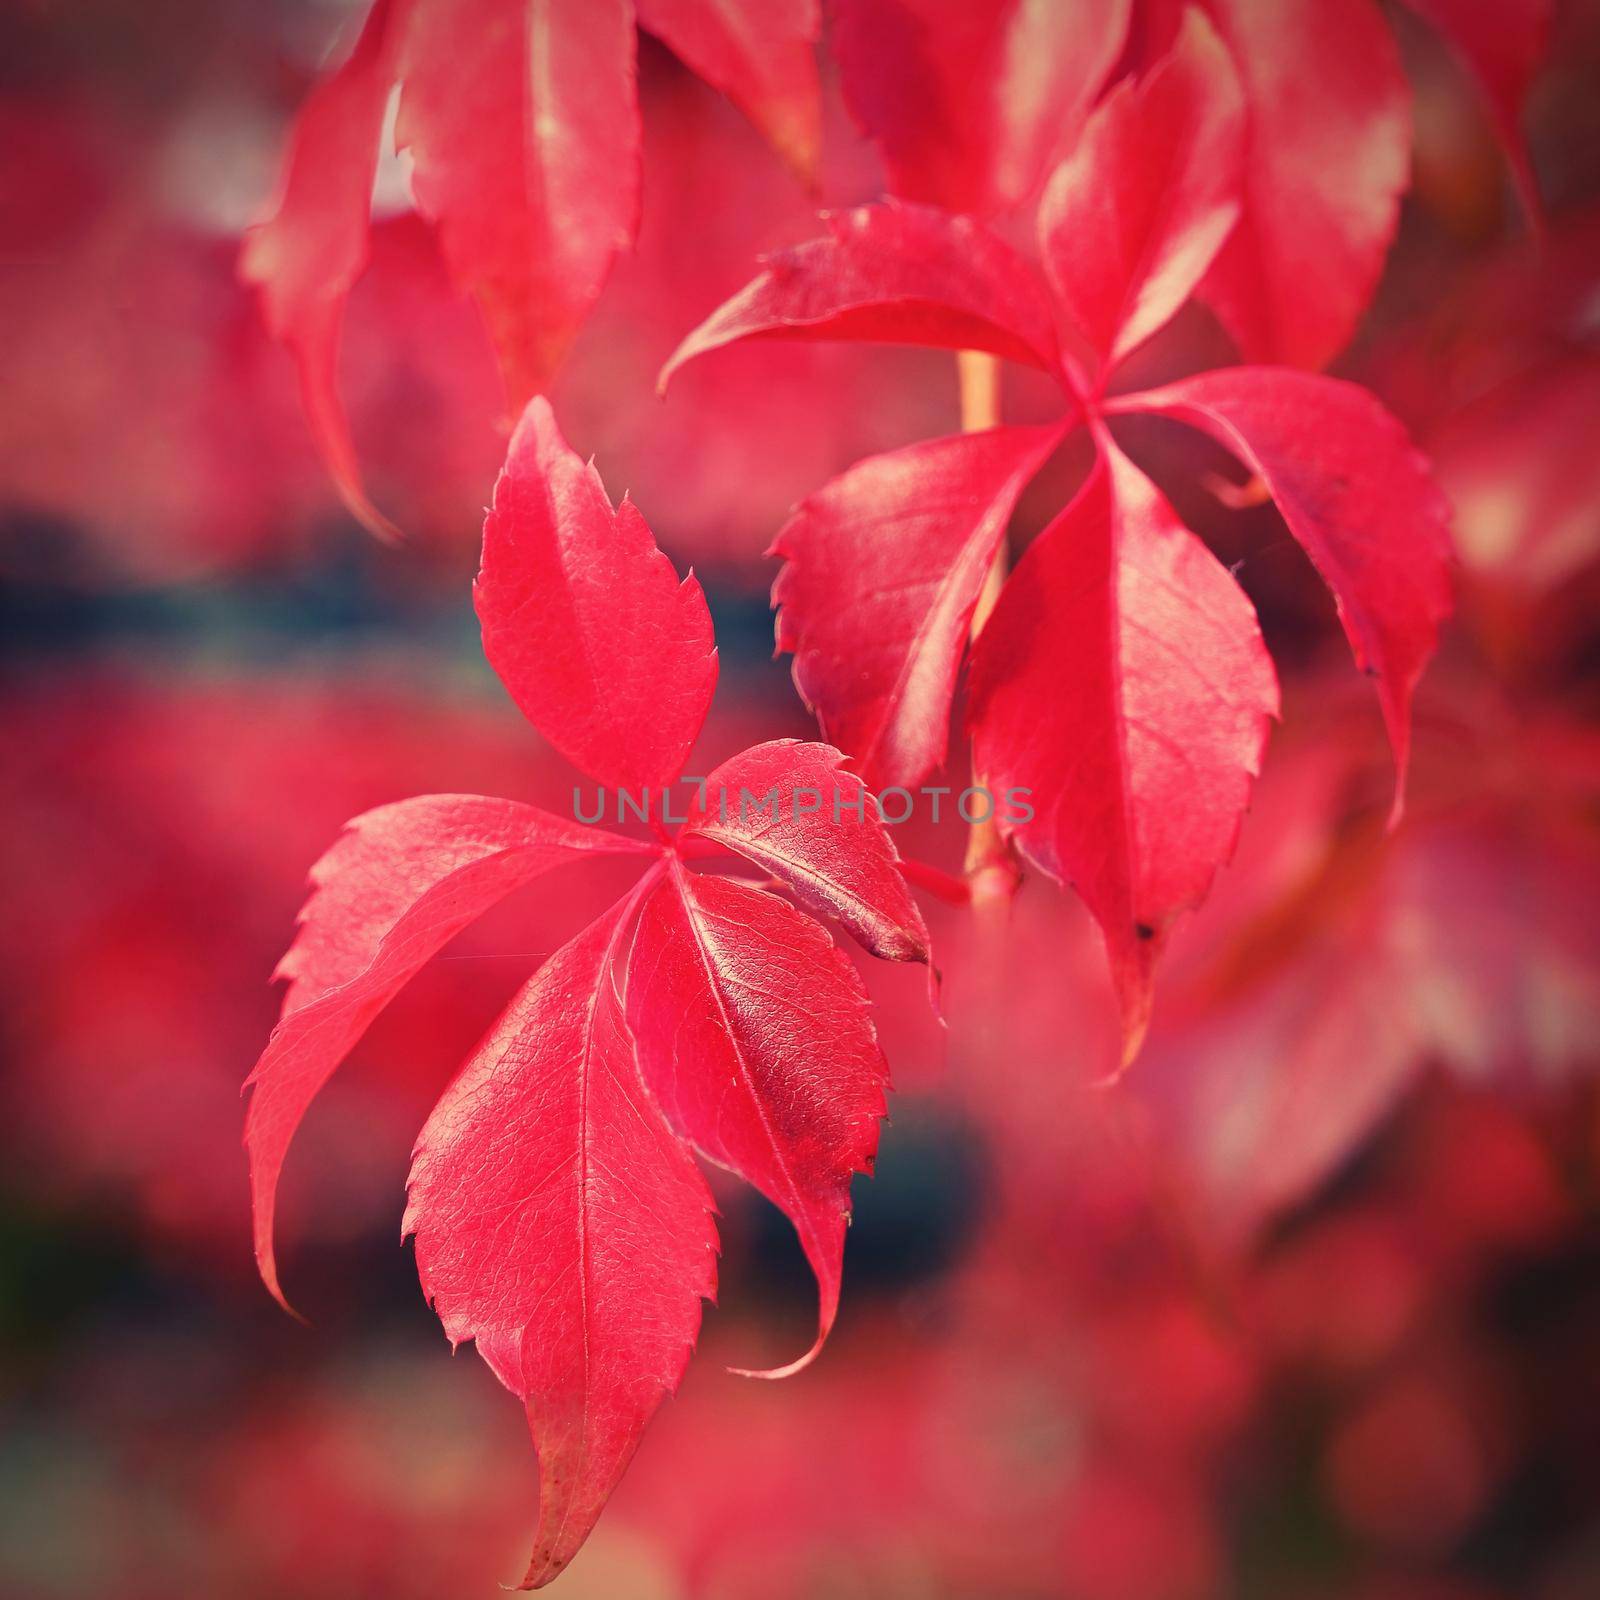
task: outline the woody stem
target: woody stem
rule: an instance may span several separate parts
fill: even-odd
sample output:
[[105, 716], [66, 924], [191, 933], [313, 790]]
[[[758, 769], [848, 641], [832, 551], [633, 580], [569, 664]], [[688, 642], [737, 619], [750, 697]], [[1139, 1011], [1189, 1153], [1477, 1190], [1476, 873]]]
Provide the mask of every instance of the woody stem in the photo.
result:
[[[987, 817], [970, 824], [965, 866], [974, 904], [1008, 899], [1015, 889], [1017, 876], [1014, 862], [1000, 835], [995, 816], [998, 806], [991, 795]], [[961, 351], [957, 353], [961, 424], [964, 433], [997, 427], [1000, 421], [1000, 371], [998, 357], [983, 352]], [[1002, 535], [980, 591], [970, 624], [969, 641], [975, 641], [996, 605], [1008, 571], [1008, 546]], [[973, 786], [983, 789], [986, 778], [973, 767]]]

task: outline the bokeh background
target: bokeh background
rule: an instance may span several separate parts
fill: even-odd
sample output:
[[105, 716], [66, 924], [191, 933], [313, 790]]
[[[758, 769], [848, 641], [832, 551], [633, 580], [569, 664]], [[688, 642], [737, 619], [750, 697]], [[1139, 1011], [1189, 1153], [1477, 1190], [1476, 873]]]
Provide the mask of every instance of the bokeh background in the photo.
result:
[[[786, 1224], [728, 1186], [722, 1294], [679, 1398], [666, 1406], [563, 1591], [571, 1597], [1576, 1600], [1600, 1594], [1600, 749], [1595, 725], [1600, 518], [1600, 7], [1567, 0], [1528, 118], [1548, 219], [1534, 246], [1478, 102], [1434, 38], [1395, 13], [1417, 104], [1414, 189], [1377, 303], [1338, 370], [1372, 384], [1432, 453], [1458, 514], [1460, 610], [1420, 694], [1411, 814], [1386, 838], [1383, 732], [1318, 585], [1269, 508], [1242, 504], [1234, 465], [1159, 423], [1124, 437], [1251, 591], [1285, 680], [1286, 707], [1236, 862], [1174, 945], [1146, 1057], [1120, 1089], [1095, 1088], [1111, 1049], [1111, 1005], [1087, 916], [1045, 883], [1030, 883], [998, 940], [933, 907], [950, 1028], [933, 1024], [916, 975], [868, 971], [897, 1084], [877, 1179], [860, 1183], [839, 1329], [823, 1361], [792, 1383], [749, 1384], [723, 1369], [785, 1359], [807, 1342], [813, 1294]], [[354, 296], [343, 375], [373, 496], [411, 535], [386, 549], [342, 514], [308, 444], [290, 367], [233, 275], [240, 231], [270, 203], [287, 119], [353, 13], [333, 0], [15, 0], [0, 20], [0, 871], [0, 1596], [468, 1599], [520, 1574], [533, 1521], [534, 1466], [520, 1412], [467, 1350], [453, 1361], [397, 1237], [409, 1142], [452, 1070], [515, 988], [609, 887], [575, 877], [516, 899], [449, 949], [375, 1027], [311, 1116], [285, 1178], [285, 1273], [311, 1328], [284, 1318], [253, 1278], [238, 1088], [275, 1018], [270, 978], [314, 860], [350, 814], [413, 793], [470, 789], [567, 807], [574, 776], [518, 716], [480, 659], [468, 596], [480, 523], [505, 436], [490, 351], [470, 308], [452, 298], [397, 161], [382, 171], [373, 268]], [[954, 363], [937, 353], [764, 345], [692, 367], [659, 402], [653, 373], [684, 331], [749, 275], [755, 252], [806, 236], [814, 208], [731, 108], [646, 42], [644, 225], [554, 395], [564, 430], [708, 585], [724, 663], [706, 756], [809, 727], [771, 646], [764, 550], [790, 503], [859, 456], [957, 426]], [[1129, 382], [1228, 358], [1221, 333], [1194, 309], [1145, 354]], [[870, 197], [879, 174], [831, 98], [823, 200]], [[1037, 531], [1081, 464], [1064, 458], [1027, 497], [1017, 533]], [[926, 824], [903, 847], [950, 867], [960, 829]], [[1010, 418], [1041, 402], [1020, 378], [1005, 391]]]

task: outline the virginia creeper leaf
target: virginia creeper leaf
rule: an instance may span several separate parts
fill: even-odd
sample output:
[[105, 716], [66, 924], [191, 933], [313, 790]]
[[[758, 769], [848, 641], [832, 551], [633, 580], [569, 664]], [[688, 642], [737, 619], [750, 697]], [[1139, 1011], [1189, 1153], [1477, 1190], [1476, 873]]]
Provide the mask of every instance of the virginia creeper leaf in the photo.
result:
[[634, 853], [650, 847], [510, 801], [443, 794], [401, 802], [360, 815], [312, 871], [313, 892], [302, 914], [300, 931], [277, 973], [291, 979], [283, 1015], [247, 1083], [252, 1090], [244, 1135], [250, 1156], [257, 1264], [268, 1289], [286, 1306], [276, 1273], [273, 1241], [276, 1189], [287, 1149], [310, 1103], [374, 1018], [414, 974], [450, 939], [506, 895], [559, 865], [598, 853]]
[[585, 0], [580, 6], [546, 0], [416, 0], [409, 13], [399, 64], [403, 87], [395, 140], [414, 157], [413, 187], [418, 207], [436, 225], [445, 262], [459, 287], [476, 298], [493, 336], [513, 410], [544, 388], [598, 296], [617, 254], [631, 243], [638, 206], [639, 117], [634, 82], [635, 33], [629, 0]]
[[1449, 508], [1434, 483], [1427, 463], [1396, 420], [1368, 391], [1350, 383], [1285, 369], [1244, 367], [1211, 372], [1118, 403], [1120, 407], [1169, 415], [1203, 430], [1231, 450], [1264, 481], [1290, 529], [1331, 588], [1358, 666], [1374, 676], [1396, 761], [1395, 817], [1403, 805], [1412, 692], [1436, 645], [1438, 627], [1451, 608]]
[[627, 788], [660, 786], [676, 778], [709, 708], [718, 672], [711, 621], [701, 588], [692, 574], [680, 582], [637, 509], [626, 498], [614, 511], [598, 475], [563, 440], [547, 401], [538, 396], [529, 404], [511, 443], [484, 528], [483, 560], [474, 591], [486, 656], [517, 704], [549, 741], [592, 777]]
[[1189, 11], [1173, 51], [1139, 84], [1125, 79], [1091, 116], [1078, 145], [1047, 183], [1039, 214], [1041, 256], [1055, 293], [1102, 361], [1114, 364], [1169, 321], [1201, 280], [1238, 218], [1245, 120], [1242, 96], [1226, 50], [1201, 12]]
[[696, 74], [729, 97], [805, 181], [814, 177], [820, 142], [820, 91], [814, 47], [820, 28], [819, 0], [637, 0], [639, 24], [662, 40]]
[[1231, 50], [1249, 107], [1243, 215], [1200, 291], [1248, 359], [1320, 368], [1345, 346], [1374, 290], [1397, 222], [1400, 195], [1408, 179], [1410, 134], [1407, 89], [1393, 38], [1375, 0], [1348, 0], [1331, 7], [1322, 0], [1207, 0], [1207, 7]]
[[983, 216], [1016, 206], [1034, 191], [1051, 159], [1068, 143], [1120, 54], [1128, 28], [1131, 0], [835, 0], [833, 46], [848, 107], [862, 131], [879, 145], [892, 194]]
[[687, 817], [682, 838], [702, 838], [742, 854], [782, 879], [807, 907], [834, 916], [873, 954], [888, 960], [928, 961], [928, 931], [900, 873], [898, 854], [887, 829], [860, 779], [842, 768], [843, 754], [827, 745], [781, 740], [749, 748], [716, 768], [705, 781]]
[[1429, 450], [1441, 486], [1454, 508], [1454, 537], [1462, 561], [1478, 583], [1490, 576], [1503, 603], [1514, 596], [1547, 593], [1574, 577], [1600, 553], [1600, 531], [1593, 512], [1600, 499], [1600, 455], [1594, 450], [1593, 419], [1600, 414], [1600, 356], [1580, 350], [1531, 364], [1475, 398], [1430, 432]]
[[524, 1400], [539, 1461], [539, 1524], [524, 1588], [542, 1587], [562, 1570], [590, 1532], [662, 1398], [676, 1389], [698, 1334], [702, 1299], [714, 1297], [717, 1244], [711, 1196], [691, 1156], [665, 1125], [644, 1089], [622, 1012], [620, 955], [631, 925], [631, 896], [558, 951], [522, 990], [432, 1111], [415, 1148], [403, 1231], [414, 1236], [420, 1281], [454, 1345], [471, 1338], [504, 1385]]
[[[367, 498], [335, 381], [341, 321], [348, 292], [366, 265], [370, 202], [382, 128], [391, 93], [400, 89], [396, 139], [414, 157], [413, 192], [419, 209], [434, 225], [454, 284], [475, 298], [490, 330], [513, 411], [546, 386], [638, 225], [640, 137], [633, 0], [375, 0], [350, 60], [314, 89], [296, 123], [279, 210], [247, 239], [239, 270], [262, 288], [267, 323], [296, 356], [311, 430], [342, 497], [356, 516], [384, 537], [396, 532]], [[820, 110], [813, 46], [819, 27], [818, 0], [644, 0], [639, 19], [709, 82], [729, 95], [804, 177], [815, 167]]]
[[[1593, 792], [1592, 757], [1582, 757], [1587, 777], [1565, 770], [1568, 727], [1508, 731], [1482, 700], [1455, 701], [1449, 682], [1440, 687], [1443, 735], [1419, 752], [1419, 789], [1441, 804], [1419, 803], [1400, 831], [1388, 835], [1337, 814], [1322, 850], [1301, 861], [1301, 879], [1224, 945], [1210, 1002], [1182, 1031], [1157, 1044], [1148, 1083], [1192, 1162], [1198, 1187], [1228, 1226], [1250, 1232], [1329, 1178], [1419, 1080], [1443, 1068], [1467, 1084], [1517, 1091], [1532, 1084], [1558, 1085], [1590, 1059], [1600, 1009], [1593, 888], [1600, 860], [1586, 816]], [[1454, 716], [1475, 709], [1481, 720], [1475, 729]], [[1314, 755], [1322, 760], [1330, 742], [1323, 728]]]
[[[415, 1235], [420, 1278], [453, 1343], [470, 1338], [501, 1380], [525, 1401], [541, 1468], [540, 1524], [525, 1587], [542, 1586], [567, 1565], [588, 1534], [664, 1393], [677, 1386], [715, 1281], [711, 1202], [689, 1146], [741, 1173], [791, 1216], [819, 1283], [819, 1335], [795, 1371], [819, 1351], [836, 1316], [851, 1176], [872, 1166], [888, 1077], [858, 973], [820, 925], [781, 898], [719, 879], [690, 877], [675, 842], [641, 843], [500, 800], [437, 795], [361, 816], [313, 872], [315, 888], [280, 974], [290, 980], [283, 1016], [252, 1076], [248, 1126], [259, 1270], [281, 1300], [271, 1244], [276, 1187], [287, 1146], [308, 1104], [378, 1011], [447, 939], [509, 892], [558, 864], [609, 851], [643, 855], [654, 863], [627, 896], [544, 964], [440, 1100], [416, 1144], [404, 1230]], [[613, 511], [597, 475], [565, 446], [544, 400], [530, 402], [487, 521], [478, 599], [489, 657], [536, 722], [594, 773], [653, 787], [674, 778], [704, 716], [716, 673], [709, 618], [697, 586], [679, 583], [635, 509]], [[736, 809], [727, 823], [699, 806], [682, 842], [690, 854], [743, 851], [888, 957], [928, 960], [926, 933], [886, 832], [836, 750], [781, 741], [735, 756], [709, 782], [773, 793], [770, 822]], [[860, 804], [858, 821], [834, 820], [833, 796]], [[800, 802], [808, 789], [830, 811], [820, 827]]]
[[1103, 930], [1123, 1018], [1124, 1065], [1136, 1052], [1149, 1022], [1154, 964], [1175, 917], [1203, 901], [1218, 867], [1230, 857], [1278, 701], [1275, 677], [1249, 599], [1137, 468], [1107, 440], [1087, 485], [1024, 555], [973, 649], [970, 710], [975, 764], [997, 791], [1020, 785], [1031, 791], [1032, 820], [1000, 823], [1038, 867], [1076, 887]]
[[831, 741], [849, 754], [871, 787], [913, 786], [944, 759], [950, 702], [978, 594], [1020, 492], [1061, 438], [1060, 428], [1004, 428], [924, 442], [862, 461], [803, 501], [771, 547], [786, 563], [774, 585], [778, 647], [795, 653], [794, 682]]
[[1539, 216], [1538, 190], [1521, 122], [1528, 92], [1547, 51], [1554, 12], [1553, 0], [1406, 0], [1412, 10], [1429, 22], [1459, 53], [1482, 90], [1529, 217]]
[[762, 273], [685, 338], [661, 371], [661, 386], [689, 359], [748, 338], [836, 339], [982, 350], [1049, 370], [1055, 365], [1057, 346], [1049, 303], [1035, 274], [1002, 239], [971, 219], [923, 207], [888, 202], [827, 216], [828, 236], [770, 256]]
[[314, 440], [341, 497], [352, 514], [378, 536], [391, 539], [397, 532], [367, 496], [336, 379], [345, 299], [367, 264], [370, 205], [386, 108], [393, 80], [395, 3], [375, 0], [350, 58], [312, 90], [295, 123], [278, 207], [272, 218], [249, 231], [240, 260], [241, 277], [259, 286], [268, 330], [289, 348], [298, 367], [303, 403]]
[[628, 1010], [644, 1077], [671, 1126], [707, 1156], [750, 1182], [790, 1217], [819, 1285], [819, 1318], [817, 1340], [802, 1358], [762, 1376], [786, 1376], [809, 1364], [820, 1351], [836, 1315], [852, 1175], [872, 1170], [888, 1078], [860, 977], [819, 925], [773, 895], [724, 879], [691, 875], [676, 862], [643, 906], [628, 978]]

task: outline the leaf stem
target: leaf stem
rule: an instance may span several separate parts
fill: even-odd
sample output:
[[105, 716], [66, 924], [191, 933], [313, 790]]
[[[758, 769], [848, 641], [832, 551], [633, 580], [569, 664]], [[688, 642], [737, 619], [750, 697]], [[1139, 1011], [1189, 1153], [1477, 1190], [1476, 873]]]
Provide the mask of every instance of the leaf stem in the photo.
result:
[[[991, 805], [989, 818], [971, 823], [964, 866], [974, 907], [1009, 902], [1020, 879], [1014, 856], [1001, 835], [995, 817], [997, 808]], [[1000, 425], [1000, 369], [998, 357], [984, 352], [962, 351], [956, 353], [962, 431], [974, 433]], [[1008, 546], [1003, 533], [976, 602], [969, 630], [969, 641], [976, 641], [998, 601], [1010, 565]], [[981, 787], [984, 780], [974, 767], [973, 783]]]
[[903, 856], [899, 863], [901, 873], [908, 883], [933, 895], [947, 904], [954, 906], [967, 906], [971, 900], [971, 886], [965, 878], [957, 877], [931, 864]]

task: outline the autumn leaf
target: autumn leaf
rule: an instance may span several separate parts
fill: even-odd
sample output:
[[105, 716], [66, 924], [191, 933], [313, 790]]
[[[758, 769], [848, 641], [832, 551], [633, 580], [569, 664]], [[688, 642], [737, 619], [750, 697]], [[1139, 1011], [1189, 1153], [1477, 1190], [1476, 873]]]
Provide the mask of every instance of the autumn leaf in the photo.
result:
[[982, 217], [1013, 207], [1027, 199], [1075, 133], [1122, 52], [1133, 0], [1061, 0], [1045, 5], [1006, 0], [834, 0], [833, 48], [847, 105], [861, 130], [880, 147], [891, 193]]
[[996, 789], [1024, 788], [1034, 797], [1032, 818], [1012, 826], [1027, 858], [1081, 894], [1103, 929], [1122, 1012], [1125, 1062], [1135, 1053], [1149, 1024], [1154, 967], [1174, 918], [1204, 900], [1218, 864], [1230, 857], [1278, 701], [1276, 679], [1249, 600], [1137, 468], [1108, 441], [1086, 487], [1027, 551], [974, 649], [970, 708], [976, 764]]
[[[453, 282], [476, 301], [488, 326], [513, 412], [547, 386], [637, 228], [640, 139], [632, 0], [591, 0], [572, 6], [549, 0], [374, 0], [355, 49], [309, 96], [293, 131], [278, 209], [246, 238], [240, 274], [261, 287], [269, 327], [296, 357], [312, 433], [346, 504], [363, 523], [387, 537], [395, 530], [367, 497], [337, 388], [339, 337], [346, 298], [365, 267], [373, 176], [392, 89], [399, 91], [395, 143], [412, 156], [415, 204], [433, 225]], [[745, 110], [803, 176], [816, 160], [819, 97], [812, 48], [820, 24], [815, 0], [786, 0], [782, 8], [740, 0], [704, 7], [680, 0], [647, 0], [638, 20]]]
[[[1507, 729], [1505, 714], [1459, 680], [1440, 685], [1436, 735], [1419, 749], [1419, 786], [1430, 797], [1392, 833], [1348, 797], [1321, 821], [1324, 842], [1253, 915], [1243, 917], [1191, 976], [1182, 1026], [1153, 1039], [1141, 1084], [1219, 1238], [1246, 1242], [1275, 1217], [1312, 1194], [1434, 1068], [1514, 1096], [1567, 1081], [1582, 1070], [1600, 1013], [1596, 933], [1589, 910], [1600, 859], [1583, 815], [1595, 791], [1591, 738], [1561, 716]], [[1365, 742], [1334, 724], [1286, 756], [1276, 783], [1293, 788], [1308, 770], [1331, 763], [1346, 777], [1373, 757]], [[1527, 771], [1550, 773], [1549, 784], [1529, 789]]]
[[1232, 54], [1248, 107], [1241, 221], [1202, 286], [1202, 297], [1222, 321], [1246, 360], [1320, 368], [1343, 349], [1374, 292], [1397, 225], [1401, 194], [1408, 180], [1410, 132], [1408, 94], [1396, 46], [1376, 0], [1356, 0], [1331, 8], [1317, 0], [1208, 0], [1208, 8]]
[[413, 189], [419, 210], [432, 221], [453, 280], [478, 302], [495, 345], [513, 410], [544, 388], [598, 297], [615, 259], [631, 242], [637, 214], [639, 119], [634, 83], [635, 32], [629, 0], [596, 0], [576, 8], [544, 0], [412, 0], [397, 62], [400, 96], [395, 143], [414, 158]]
[[781, 1378], [813, 1361], [832, 1327], [839, 1299], [840, 1273], [853, 1174], [871, 1171], [889, 1078], [859, 975], [823, 929], [777, 897], [724, 878], [692, 877], [680, 863], [671, 866], [642, 909], [629, 974], [629, 1015], [645, 1080], [672, 1128], [704, 1155], [750, 1182], [790, 1217], [818, 1283], [820, 1297], [817, 1341], [797, 1360], [760, 1376]]
[[821, 136], [820, 88], [813, 45], [820, 31], [820, 0], [637, 0], [639, 26], [656, 36], [697, 75], [736, 104], [805, 183], [815, 176]]
[[[527, 717], [574, 764], [606, 783], [634, 789], [659, 787], [678, 776], [709, 708], [717, 679], [717, 659], [704, 594], [692, 574], [680, 582], [637, 509], [626, 498], [614, 512], [592, 463], [584, 464], [561, 438], [548, 402], [532, 402], [512, 441], [484, 527], [483, 560], [474, 590], [486, 657]], [[655, 682], [659, 692], [641, 696], [639, 684]]]
[[[272, 1235], [283, 1158], [307, 1107], [380, 1010], [454, 934], [514, 890], [559, 866], [609, 852], [648, 863], [632, 890], [539, 968], [441, 1099], [417, 1142], [405, 1220], [424, 1287], [454, 1343], [471, 1338], [501, 1381], [525, 1403], [541, 1468], [540, 1524], [525, 1587], [548, 1583], [582, 1545], [663, 1395], [677, 1386], [716, 1278], [710, 1201], [690, 1148], [738, 1172], [790, 1215], [819, 1283], [819, 1327], [813, 1347], [770, 1377], [798, 1370], [821, 1351], [837, 1307], [851, 1177], [874, 1161], [888, 1077], [859, 975], [820, 925], [774, 893], [691, 871], [689, 860], [731, 850], [763, 864], [806, 905], [831, 913], [880, 956], [927, 962], [927, 935], [876, 807], [830, 748], [783, 741], [735, 755], [713, 778], [736, 790], [730, 810], [704, 790], [680, 834], [642, 841], [578, 824], [522, 804], [474, 796], [437, 796], [389, 805], [358, 819], [313, 872], [314, 891], [279, 974], [290, 979], [282, 1018], [253, 1073], [246, 1125], [261, 1276], [280, 1299]], [[698, 584], [677, 578], [634, 507], [613, 509], [598, 477], [563, 441], [546, 401], [534, 399], [517, 429], [488, 520], [476, 598], [489, 660], [529, 719], [595, 778], [660, 789], [675, 783], [708, 708], [716, 673], [710, 619]], [[759, 821], [744, 809], [747, 787], [771, 793], [772, 817]]]
[[751, 747], [718, 766], [700, 785], [700, 791], [686, 817], [682, 836], [686, 847], [696, 840], [731, 850], [768, 870], [811, 910], [835, 917], [868, 951], [887, 960], [928, 960], [928, 931], [901, 874], [901, 864], [885, 832], [874, 826], [875, 802], [860, 779], [844, 767], [842, 754], [826, 746], [781, 740]]
[[526, 1403], [540, 1470], [539, 1523], [524, 1587], [540, 1587], [564, 1569], [594, 1524], [660, 1401], [677, 1387], [699, 1332], [702, 1299], [715, 1293], [717, 1243], [712, 1198], [691, 1156], [662, 1122], [642, 1084], [621, 1009], [622, 963], [633, 900], [617, 906], [552, 956], [517, 996], [436, 1106], [416, 1142], [403, 1231], [414, 1234], [419, 1277], [453, 1344], [470, 1339], [504, 1385]]
[[1289, 527], [1332, 591], [1358, 667], [1375, 678], [1396, 764], [1395, 818], [1402, 808], [1408, 755], [1411, 697], [1451, 606], [1449, 507], [1434, 484], [1429, 464], [1373, 395], [1354, 384], [1284, 369], [1236, 368], [1208, 374], [1118, 402], [1117, 409], [1159, 412], [1200, 427], [1234, 452], [1262, 479]]
[[1485, 99], [1528, 216], [1537, 223], [1541, 212], [1538, 191], [1522, 121], [1528, 93], [1547, 52], [1555, 13], [1554, 0], [1508, 0], [1490, 7], [1479, 0], [1407, 0], [1408, 4], [1449, 42], [1475, 78]]
[[[1248, 360], [1321, 368], [1344, 348], [1370, 301], [1396, 228], [1410, 158], [1410, 100], [1394, 38], [1377, 0], [1330, 6], [1320, 0], [1067, 0], [1040, 6], [1015, 0], [838, 0], [833, 47], [848, 108], [883, 154], [887, 190], [897, 196], [987, 218], [1022, 206], [1071, 147], [1091, 111], [1130, 94], [1130, 70], [1153, 71], [1167, 58], [1179, 33], [1205, 17], [1221, 35], [1241, 84], [1245, 125], [1241, 224], [1201, 292]], [[1530, 87], [1549, 45], [1552, 0], [1408, 0], [1459, 54], [1485, 98], [1529, 215], [1538, 216], [1538, 197], [1521, 122]], [[1205, 171], [1205, 139], [1193, 128], [1189, 138], [1145, 145], [1154, 161], [1176, 153]], [[1115, 256], [1116, 225], [1085, 237], [1084, 254]], [[1113, 165], [1101, 163], [1098, 196], [1123, 206], [1131, 190], [1106, 180]]]
[[[1031, 789], [1032, 822], [998, 819], [1042, 869], [1078, 887], [1102, 927], [1122, 1006], [1125, 1062], [1136, 1050], [1149, 1016], [1152, 966], [1176, 914], [1197, 904], [1232, 848], [1276, 694], [1250, 603], [1116, 445], [1104, 419], [1153, 410], [1213, 434], [1253, 468], [1334, 594], [1359, 666], [1374, 677], [1396, 757], [1396, 816], [1405, 777], [1411, 695], [1449, 605], [1447, 512], [1422, 459], [1377, 399], [1352, 385], [1286, 369], [1240, 368], [1201, 375], [1153, 392], [1104, 398], [1120, 361], [1168, 323], [1228, 249], [1249, 187], [1239, 80], [1215, 30], [1191, 12], [1161, 63], [1095, 109], [1076, 148], [1048, 181], [1037, 224], [1048, 285], [978, 222], [908, 205], [869, 207], [830, 222], [829, 236], [769, 260], [764, 273], [688, 335], [667, 367], [741, 339], [833, 337], [981, 348], [1051, 370], [1062, 390], [1063, 418], [1055, 430], [1001, 428], [925, 443], [862, 461], [803, 501], [772, 547], [786, 562], [774, 586], [779, 646], [794, 652], [796, 688], [870, 783], [914, 784], [945, 756], [947, 718], [979, 588], [1021, 490], [1063, 438], [1086, 423], [1099, 457], [1084, 491], [1016, 568], [976, 648], [970, 716], [978, 771]], [[1040, 303], [1053, 304], [1063, 341], [1053, 349], [1037, 333]], [[996, 290], [984, 320], [981, 273]]]
[[396, 0], [375, 0], [349, 59], [314, 88], [295, 125], [277, 214], [247, 235], [239, 265], [241, 277], [260, 286], [266, 325], [292, 352], [300, 374], [302, 397], [311, 431], [341, 497], [356, 518], [382, 537], [395, 537], [396, 529], [368, 499], [338, 387], [337, 374], [345, 300], [368, 262], [368, 213], [379, 154], [379, 135], [394, 73]]
[[979, 592], [1019, 494], [1063, 436], [1062, 428], [1009, 428], [924, 442], [861, 462], [803, 501], [771, 547], [786, 563], [773, 588], [779, 648], [795, 654], [794, 683], [830, 739], [849, 752], [873, 787], [914, 786], [944, 760], [951, 700]]
[[1126, 79], [1111, 92], [1069, 157], [1054, 171], [1041, 201], [1038, 232], [1044, 270], [1072, 325], [1085, 333], [1098, 360], [1118, 363], [1185, 304], [1239, 219], [1245, 125], [1243, 101], [1225, 49], [1200, 12], [1190, 11], [1174, 50], [1141, 83]]
[[1049, 301], [1027, 265], [997, 234], [967, 218], [920, 206], [892, 202], [825, 216], [830, 236], [771, 256], [765, 271], [687, 336], [662, 369], [659, 385], [664, 389], [679, 366], [696, 357], [744, 339], [838, 339], [986, 351], [1050, 371], [1059, 360]]

